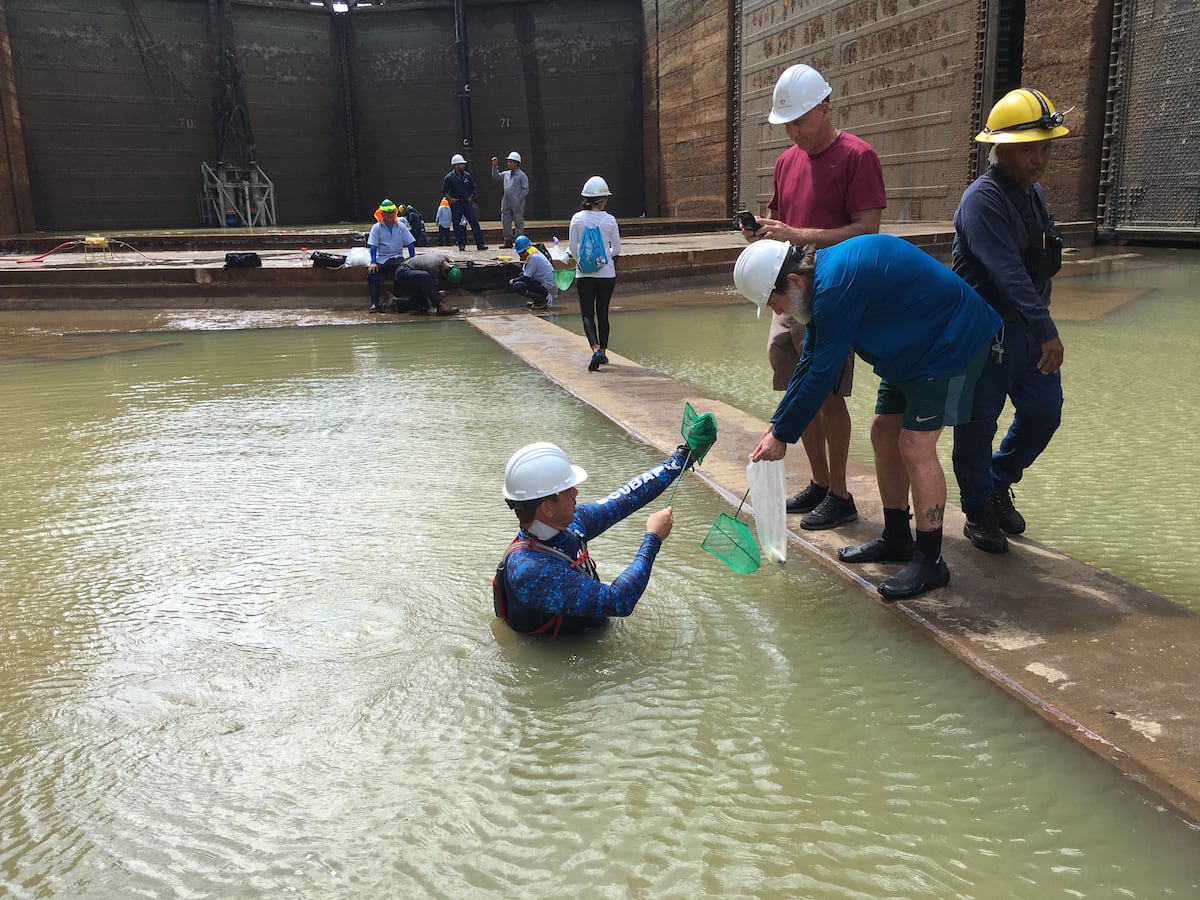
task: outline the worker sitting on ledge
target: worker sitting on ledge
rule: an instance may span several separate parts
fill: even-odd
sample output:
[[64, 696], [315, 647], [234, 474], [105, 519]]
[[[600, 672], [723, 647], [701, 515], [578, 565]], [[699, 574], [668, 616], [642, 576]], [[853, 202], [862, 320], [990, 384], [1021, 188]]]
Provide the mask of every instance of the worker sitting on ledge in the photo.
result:
[[[367, 277], [370, 295], [369, 313], [381, 312], [380, 301], [380, 285], [390, 277], [394, 280], [397, 270], [403, 265], [405, 250], [409, 259], [415, 255], [415, 241], [406, 223], [397, 217], [398, 206], [389, 199], [384, 199], [374, 214], [378, 222], [372, 227], [368, 237], [370, 260]], [[407, 295], [408, 291], [397, 284], [395, 292], [397, 297]]]

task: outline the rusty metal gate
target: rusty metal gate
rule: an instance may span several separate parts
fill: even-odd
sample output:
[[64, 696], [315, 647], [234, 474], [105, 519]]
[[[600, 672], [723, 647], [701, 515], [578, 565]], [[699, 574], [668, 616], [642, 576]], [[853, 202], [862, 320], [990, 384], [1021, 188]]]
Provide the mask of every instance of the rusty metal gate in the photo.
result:
[[1101, 234], [1111, 237], [1146, 238], [1200, 234], [1200, 73], [1195, 62], [1200, 50], [1200, 2], [1196, 0], [1115, 0], [1112, 49], [1097, 218]]
[[984, 41], [986, 3], [968, 0], [743, 0], [740, 8], [736, 84], [739, 110], [735, 152], [737, 201], [743, 206], [762, 211], [773, 194], [773, 165], [788, 143], [783, 127], [767, 124], [773, 87], [781, 71], [801, 61], [816, 67], [833, 87], [832, 110], [835, 125], [870, 142], [882, 160], [888, 203], [883, 219], [892, 223], [948, 221], [975, 169], [974, 134], [980, 100], [978, 74], [989, 51]]

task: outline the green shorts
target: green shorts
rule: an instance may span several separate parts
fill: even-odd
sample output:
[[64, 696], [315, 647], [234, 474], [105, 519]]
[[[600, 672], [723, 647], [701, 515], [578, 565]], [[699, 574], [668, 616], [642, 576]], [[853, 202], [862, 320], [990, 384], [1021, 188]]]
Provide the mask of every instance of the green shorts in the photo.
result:
[[903, 414], [902, 428], [913, 431], [932, 431], [970, 421], [975, 385], [990, 351], [986, 345], [975, 358], [961, 371], [948, 377], [892, 383], [883, 378], [879, 386], [875, 411], [876, 415], [890, 415]]

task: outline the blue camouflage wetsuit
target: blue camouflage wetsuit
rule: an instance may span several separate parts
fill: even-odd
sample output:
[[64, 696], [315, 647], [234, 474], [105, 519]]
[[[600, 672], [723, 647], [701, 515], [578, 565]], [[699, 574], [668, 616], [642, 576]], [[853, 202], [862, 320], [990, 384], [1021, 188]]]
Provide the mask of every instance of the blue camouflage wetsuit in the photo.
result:
[[[560, 632], [577, 631], [600, 625], [613, 616], [629, 616], [645, 590], [662, 540], [653, 532], [646, 532], [635, 558], [628, 567], [609, 584], [601, 583], [587, 554], [586, 543], [655, 499], [682, 473], [686, 450], [684, 446], [657, 466], [637, 476], [606, 497], [596, 502], [577, 505], [572, 525], [541, 544], [566, 555], [519, 547], [509, 554], [504, 565], [505, 590], [508, 600], [508, 626], [520, 633], [536, 632], [561, 614]], [[516, 539], [523, 541], [536, 540], [528, 530], [521, 528]]]

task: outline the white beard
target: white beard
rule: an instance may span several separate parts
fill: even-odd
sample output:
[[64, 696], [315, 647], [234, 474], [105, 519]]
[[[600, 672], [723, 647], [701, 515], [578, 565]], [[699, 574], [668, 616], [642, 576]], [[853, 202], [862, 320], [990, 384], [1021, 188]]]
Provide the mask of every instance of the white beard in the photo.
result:
[[811, 320], [812, 316], [811, 302], [807, 292], [802, 288], [788, 287], [787, 294], [789, 301], [788, 314], [798, 322], [806, 324]]

